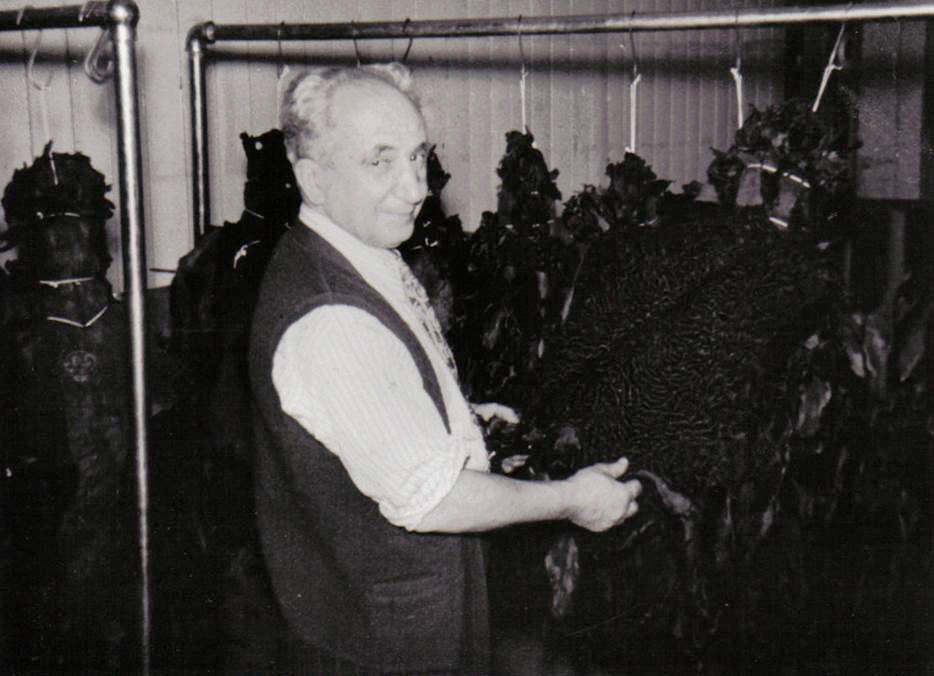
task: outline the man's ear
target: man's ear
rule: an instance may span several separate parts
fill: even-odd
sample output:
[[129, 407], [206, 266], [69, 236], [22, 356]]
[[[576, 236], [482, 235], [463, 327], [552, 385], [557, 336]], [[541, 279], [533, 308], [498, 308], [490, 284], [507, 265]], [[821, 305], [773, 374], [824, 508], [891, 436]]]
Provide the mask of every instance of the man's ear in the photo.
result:
[[309, 158], [302, 158], [293, 163], [293, 172], [304, 202], [311, 206], [321, 205], [324, 201], [324, 186], [322, 182], [324, 173], [319, 162]]

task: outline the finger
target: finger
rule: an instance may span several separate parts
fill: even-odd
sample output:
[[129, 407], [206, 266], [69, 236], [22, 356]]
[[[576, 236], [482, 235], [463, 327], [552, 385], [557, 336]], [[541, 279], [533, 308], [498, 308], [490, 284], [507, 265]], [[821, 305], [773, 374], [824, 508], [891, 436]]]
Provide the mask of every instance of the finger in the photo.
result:
[[637, 500], [632, 500], [630, 503], [624, 518], [628, 519], [634, 515], [639, 511], [639, 506]]
[[642, 485], [640, 481], [634, 479], [627, 482], [623, 485], [629, 490], [633, 500], [642, 494]]
[[601, 463], [598, 467], [605, 473], [615, 478], [622, 476], [627, 470], [629, 463], [627, 458], [623, 457], [612, 463]]
[[500, 404], [496, 404], [496, 408], [494, 414], [502, 420], [510, 424], [519, 424], [519, 417], [515, 410], [505, 405]]
[[473, 412], [485, 422], [488, 422], [493, 415], [492, 404], [488, 403], [478, 403], [472, 405]]
[[487, 402], [471, 405], [475, 414], [482, 418], [484, 422], [489, 422], [493, 417], [498, 418], [509, 424], [519, 424], [519, 416], [515, 410], [505, 405], [493, 402]]
[[636, 514], [639, 510], [639, 506], [637, 501], [633, 498], [627, 505], [623, 513], [616, 522], [616, 526], [617, 525], [621, 524]]

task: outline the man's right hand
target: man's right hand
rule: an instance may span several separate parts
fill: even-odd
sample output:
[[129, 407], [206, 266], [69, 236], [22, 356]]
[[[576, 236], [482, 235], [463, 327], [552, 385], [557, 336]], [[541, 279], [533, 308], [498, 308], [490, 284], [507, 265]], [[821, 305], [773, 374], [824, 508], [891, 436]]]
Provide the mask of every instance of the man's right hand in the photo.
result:
[[638, 509], [637, 497], [641, 494], [641, 483], [637, 480], [622, 482], [616, 480], [624, 474], [628, 466], [628, 459], [622, 458], [612, 463], [600, 463], [581, 469], [565, 481], [569, 494], [568, 519], [577, 525], [595, 532], [603, 531], [619, 524], [636, 513]]
[[598, 464], [582, 469], [566, 480], [544, 481], [525, 481], [477, 470], [463, 469], [448, 494], [412, 529], [419, 532], [435, 532], [458, 533], [484, 531], [518, 523], [565, 519], [592, 531], [604, 531], [620, 523], [638, 511], [636, 499], [642, 491], [639, 481], [620, 482], [618, 478], [625, 473], [628, 463], [624, 458], [613, 463]]

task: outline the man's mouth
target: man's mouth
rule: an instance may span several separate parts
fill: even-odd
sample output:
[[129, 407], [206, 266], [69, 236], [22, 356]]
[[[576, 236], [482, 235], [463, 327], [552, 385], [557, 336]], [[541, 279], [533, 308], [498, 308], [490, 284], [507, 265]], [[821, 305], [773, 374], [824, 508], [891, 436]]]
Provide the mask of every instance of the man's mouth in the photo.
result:
[[408, 211], [404, 212], [384, 212], [388, 217], [395, 219], [407, 219], [414, 220], [416, 216], [417, 211]]

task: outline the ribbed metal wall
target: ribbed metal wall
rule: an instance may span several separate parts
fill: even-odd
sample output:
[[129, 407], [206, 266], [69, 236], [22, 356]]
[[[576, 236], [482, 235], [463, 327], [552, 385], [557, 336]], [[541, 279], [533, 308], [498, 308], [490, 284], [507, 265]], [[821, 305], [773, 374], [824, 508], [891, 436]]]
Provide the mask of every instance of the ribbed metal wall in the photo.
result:
[[[622, 2], [607, 0], [332, 0], [320, 3], [298, 0], [140, 0], [139, 49], [146, 215], [150, 267], [171, 270], [191, 245], [189, 122], [184, 44], [187, 31], [195, 23], [366, 21], [474, 17], [693, 11], [782, 4], [777, 0], [643, 0]], [[736, 37], [741, 38], [746, 103], [766, 106], [781, 96], [783, 37], [780, 28], [636, 34], [633, 38], [642, 76], [638, 92], [638, 150], [661, 176], [679, 184], [704, 178], [712, 147], [727, 148], [736, 124], [736, 100], [728, 68], [734, 64]], [[459, 213], [466, 228], [475, 228], [483, 211], [495, 208], [496, 168], [505, 146], [504, 133], [521, 127], [519, 38], [423, 39], [413, 44], [407, 63], [413, 68], [442, 162], [452, 176], [445, 193], [449, 213]], [[550, 164], [561, 171], [557, 183], [566, 197], [586, 183], [600, 183], [607, 162], [621, 160], [628, 143], [632, 54], [629, 35], [571, 35], [522, 38], [528, 76], [526, 81], [527, 123]], [[0, 82], [4, 120], [0, 127], [0, 181], [41, 152], [46, 139], [42, 108], [47, 105], [50, 132], [58, 151], [81, 150], [116, 184], [116, 164], [111, 87], [92, 84], [81, 71], [81, 60], [96, 38], [95, 31], [45, 31], [34, 74], [38, 80], [53, 77], [45, 95], [27, 84], [25, 64], [35, 35], [0, 34]], [[217, 224], [240, 217], [245, 164], [239, 133], [259, 134], [276, 125], [278, 71], [282, 65], [340, 61], [353, 64], [358, 57], [351, 42], [319, 43], [226, 43], [215, 45], [208, 76], [212, 220]], [[359, 57], [365, 62], [401, 58], [407, 46], [406, 40], [359, 42]], [[154, 285], [168, 284], [172, 274], [154, 271], [149, 282]], [[115, 254], [118, 230], [116, 217], [111, 228]], [[20, 7], [22, 3], [0, 0], [0, 8]], [[33, 0], [32, 6], [57, 5], [49, 0]]]

